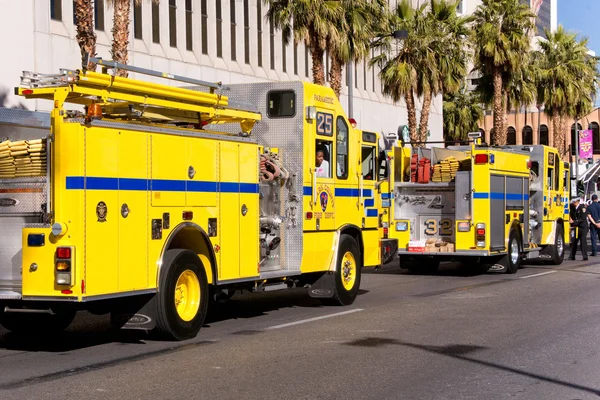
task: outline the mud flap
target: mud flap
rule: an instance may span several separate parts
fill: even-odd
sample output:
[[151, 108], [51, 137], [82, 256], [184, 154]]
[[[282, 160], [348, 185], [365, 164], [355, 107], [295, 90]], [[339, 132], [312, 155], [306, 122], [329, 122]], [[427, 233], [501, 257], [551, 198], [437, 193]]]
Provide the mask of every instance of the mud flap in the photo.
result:
[[398, 250], [398, 239], [381, 239], [381, 265], [384, 265], [390, 262], [394, 259], [396, 254]]
[[151, 330], [155, 328], [156, 324], [156, 304], [156, 294], [151, 295], [137, 296], [130, 298], [119, 304], [119, 307], [115, 311], [111, 312], [111, 323], [114, 327], [124, 329], [147, 330]]
[[313, 298], [331, 298], [334, 296], [335, 280], [335, 275], [332, 271], [324, 274], [315, 282], [311, 285], [309, 291], [309, 295]]

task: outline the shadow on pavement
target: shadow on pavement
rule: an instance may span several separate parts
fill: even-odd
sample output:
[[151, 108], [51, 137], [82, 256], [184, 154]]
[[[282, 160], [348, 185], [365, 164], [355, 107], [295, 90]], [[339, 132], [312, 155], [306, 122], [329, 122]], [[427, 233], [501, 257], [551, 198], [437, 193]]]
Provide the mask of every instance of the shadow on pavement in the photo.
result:
[[406, 269], [400, 268], [397, 263], [391, 263], [377, 269], [369, 268], [364, 268], [362, 273], [369, 274], [405, 275], [420, 276], [431, 276], [454, 277], [470, 277], [484, 275], [488, 274], [486, 273], [479, 264], [470, 264], [455, 262], [443, 262], [435, 273], [429, 273], [414, 271], [412, 272]]
[[587, 392], [600, 397], [600, 389], [581, 385], [530, 372], [488, 361], [473, 358], [468, 355], [487, 348], [478, 346], [456, 344], [445, 346], [434, 346], [417, 344], [403, 341], [391, 338], [367, 337], [344, 343], [344, 345], [369, 348], [382, 347], [388, 345], [395, 345], [404, 346], [450, 357], [457, 359], [474, 363], [483, 366], [497, 369], [545, 382], [556, 384], [562, 386]]

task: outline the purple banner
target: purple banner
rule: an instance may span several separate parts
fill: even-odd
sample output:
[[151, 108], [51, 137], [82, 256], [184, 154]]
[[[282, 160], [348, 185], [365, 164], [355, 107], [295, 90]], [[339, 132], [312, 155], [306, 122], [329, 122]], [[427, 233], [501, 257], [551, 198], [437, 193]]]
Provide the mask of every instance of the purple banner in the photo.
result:
[[579, 158], [585, 159], [593, 157], [593, 141], [592, 130], [579, 130]]

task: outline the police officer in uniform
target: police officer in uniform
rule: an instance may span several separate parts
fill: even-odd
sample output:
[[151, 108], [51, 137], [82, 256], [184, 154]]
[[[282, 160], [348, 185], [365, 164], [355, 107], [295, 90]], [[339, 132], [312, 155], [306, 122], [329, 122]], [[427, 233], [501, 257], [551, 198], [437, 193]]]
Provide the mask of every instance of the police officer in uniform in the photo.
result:
[[586, 205], [580, 203], [580, 198], [576, 198], [571, 201], [576, 208], [575, 215], [570, 216], [570, 220], [571, 226], [576, 228], [575, 233], [575, 238], [571, 244], [571, 250], [569, 260], [575, 260], [575, 254], [577, 250], [577, 243], [581, 242], [581, 248], [584, 261], [588, 260], [587, 249], [587, 234], [589, 229], [588, 224], [588, 214]]

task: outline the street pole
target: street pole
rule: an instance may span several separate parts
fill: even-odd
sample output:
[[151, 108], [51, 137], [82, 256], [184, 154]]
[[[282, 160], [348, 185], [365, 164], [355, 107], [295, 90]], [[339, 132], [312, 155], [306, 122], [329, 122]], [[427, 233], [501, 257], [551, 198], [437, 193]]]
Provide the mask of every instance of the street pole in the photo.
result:
[[579, 135], [578, 124], [578, 120], [576, 117], [575, 124], [575, 130], [576, 136], [575, 134], [576, 150], [576, 161], [575, 166], [576, 170], [576, 181], [580, 180], [579, 179]]

